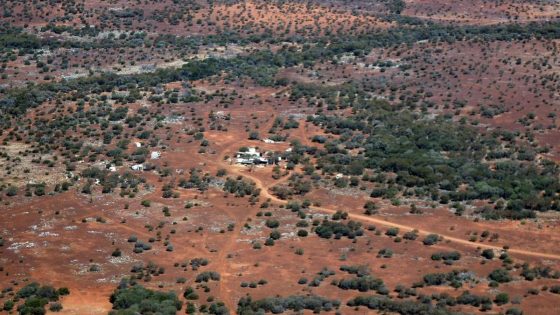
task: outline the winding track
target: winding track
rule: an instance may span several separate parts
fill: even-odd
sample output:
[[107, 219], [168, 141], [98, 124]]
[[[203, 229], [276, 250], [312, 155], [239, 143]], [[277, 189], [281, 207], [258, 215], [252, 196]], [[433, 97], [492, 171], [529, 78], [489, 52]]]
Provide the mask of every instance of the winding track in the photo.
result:
[[[380, 218], [358, 214], [349, 213], [349, 218], [353, 219], [357, 221], [379, 224], [388, 227], [394, 227], [405, 230], [411, 230], [416, 229], [420, 235], [437, 234], [441, 236], [446, 240], [452, 241], [470, 247], [478, 247], [486, 249], [503, 250], [503, 248], [499, 246], [473, 242], [455, 237], [446, 235], [440, 233], [416, 228], [412, 226], [390, 222]], [[256, 177], [241, 171], [237, 168], [223, 163], [219, 163], [226, 168], [232, 173], [246, 177], [254, 181], [257, 187], [261, 189], [261, 196], [268, 198], [277, 203], [286, 204], [288, 201], [280, 199], [269, 193], [268, 189], [263, 184], [261, 180]], [[560, 254], [556, 254], [520, 249], [510, 248], [507, 252], [527, 256], [560, 260]], [[310, 209], [321, 212], [332, 214], [336, 213], [336, 210], [324, 207], [311, 206]]]
[[[227, 255], [231, 253], [236, 241], [240, 237], [241, 227], [237, 226], [229, 237], [220, 253], [216, 263], [222, 276], [219, 286], [220, 295], [225, 305], [231, 310], [235, 310], [235, 305], [230, 286], [226, 285], [231, 272], [229, 266]], [[503, 247], [487, 244], [470, 242], [470, 241], [432, 231], [421, 229], [408, 225], [390, 222], [383, 219], [365, 215], [349, 213], [348, 217], [356, 221], [372, 223], [388, 227], [393, 227], [405, 230], [412, 230], [416, 229], [420, 235], [437, 234], [441, 236], [446, 240], [450, 241], [470, 247], [496, 250], [501, 251]], [[248, 172], [243, 172], [239, 167], [226, 163], [222, 156], [216, 163], [218, 166], [227, 170], [229, 174], [241, 175], [255, 182], [257, 188], [261, 190], [260, 196], [279, 204], [285, 204], [288, 202], [271, 194], [261, 180]], [[511, 248], [507, 250], [510, 253], [546, 259], [560, 260], [560, 254], [556, 254], [520, 249]], [[324, 207], [314, 206], [309, 206], [312, 210], [329, 214], [335, 214], [336, 210]], [[244, 222], [247, 218], [255, 216], [260, 209], [257, 207], [252, 207], [245, 215], [244, 221], [239, 221], [238, 223]]]

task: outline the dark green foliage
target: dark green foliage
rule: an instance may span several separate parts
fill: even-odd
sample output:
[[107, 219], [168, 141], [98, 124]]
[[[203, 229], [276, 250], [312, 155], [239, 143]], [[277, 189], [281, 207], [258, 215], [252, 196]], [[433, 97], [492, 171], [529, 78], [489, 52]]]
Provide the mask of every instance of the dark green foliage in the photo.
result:
[[[17, 307], [18, 313], [21, 315], [39, 315], [46, 314], [45, 307], [49, 302], [53, 302], [52, 306], [56, 309], [59, 308], [53, 303], [61, 304], [57, 302], [59, 300], [59, 296], [69, 294], [68, 289], [61, 289], [57, 290], [50, 286], [42, 286], [35, 282], [29, 284], [22, 288], [16, 293], [16, 297], [25, 301]], [[13, 308], [14, 304], [7, 301], [3, 308]]]
[[59, 295], [55, 288], [48, 286], [41, 286], [37, 283], [34, 282], [27, 285], [18, 291], [16, 295], [19, 298], [25, 299], [34, 296], [52, 301], [58, 301]]
[[429, 234], [424, 238], [423, 243], [425, 245], [429, 245], [427, 246], [433, 245], [437, 243], [439, 239], [439, 235], [435, 234]]
[[24, 303], [17, 308], [18, 312], [18, 314], [23, 315], [39, 315], [46, 314], [45, 307], [48, 303], [48, 299], [42, 298], [35, 296], [31, 296], [33, 297], [26, 298]]
[[196, 300], [200, 297], [199, 296], [196, 292], [192, 287], [188, 287], [184, 293], [183, 296], [188, 300]]
[[269, 237], [274, 240], [277, 240], [281, 238], [281, 235], [279, 231], [275, 230], [270, 233]]
[[339, 301], [327, 299], [322, 297], [312, 295], [309, 296], [271, 297], [254, 301], [250, 296], [244, 297], [239, 300], [238, 305], [237, 314], [242, 315], [253, 315], [262, 314], [262, 312], [278, 314], [288, 311], [298, 312], [304, 310], [310, 310], [316, 312], [329, 312], [339, 307], [340, 303]]
[[209, 262], [208, 259], [202, 258], [195, 258], [191, 259], [190, 263], [192, 270], [197, 270], [202, 266], [207, 266]]
[[405, 9], [406, 5], [405, 1], [403, 0], [389, 0], [386, 2], [386, 6], [389, 11], [390, 12], [394, 14], [399, 14]]
[[321, 271], [317, 273], [317, 275], [309, 284], [310, 287], [317, 287], [327, 278], [334, 275], [335, 273], [334, 271], [324, 267]]
[[35, 35], [22, 32], [21, 29], [11, 28], [6, 28], [2, 27], [0, 30], [0, 47], [5, 48], [37, 49], [40, 48], [44, 43], [37, 37]]
[[532, 268], [530, 268], [528, 264], [524, 264], [523, 267], [521, 274], [525, 279], [526, 280], [531, 281], [535, 279], [544, 278], [553, 278], [558, 279], [560, 276], [560, 272], [556, 271], [555, 273], [550, 267], [546, 266], [547, 267], [536, 266]]
[[404, 232], [403, 238], [407, 240], [416, 240], [418, 236], [418, 232], [415, 230], [413, 231], [409, 231], [405, 233]]
[[6, 195], [10, 197], [15, 196], [16, 196], [18, 191], [17, 187], [10, 185], [6, 190]]
[[367, 201], [365, 205], [364, 206], [365, 211], [363, 212], [367, 215], [372, 215], [377, 213], [378, 206], [372, 201]]
[[249, 180], [245, 179], [244, 180], [241, 176], [234, 179], [228, 177], [224, 185], [224, 191], [234, 194], [238, 197], [243, 197], [247, 195], [256, 196], [260, 195], [260, 189], [256, 188], [255, 183]]
[[323, 220], [319, 226], [315, 227], [315, 233], [320, 237], [329, 239], [334, 235], [338, 239], [344, 236], [352, 239], [363, 235], [363, 230], [360, 222], [350, 221], [345, 224], [340, 222], [336, 222], [327, 220]]
[[[410, 111], [404, 106], [392, 106], [384, 101], [366, 99], [355, 85], [350, 84], [334, 89], [319, 87], [308, 87], [307, 93], [330, 102], [330, 93], [340, 93], [353, 104], [356, 114], [350, 117], [318, 115], [311, 119], [314, 124], [322, 126], [326, 132], [337, 135], [348, 132], [361, 133], [361, 137], [351, 139], [364, 149], [363, 155], [349, 157], [345, 150], [340, 150], [340, 143], [330, 142], [325, 143], [325, 149], [316, 153], [317, 167], [328, 172], [341, 171], [359, 159], [364, 167], [375, 172], [397, 174], [395, 181], [400, 186], [392, 186], [382, 183], [372, 191], [371, 197], [396, 198], [406, 187], [415, 188], [418, 194], [427, 198], [439, 198], [443, 202], [464, 202], [470, 200], [502, 199], [506, 201], [503, 207], [488, 208], [482, 211], [481, 215], [489, 219], [504, 217], [515, 219], [534, 216], [534, 211], [554, 210], [560, 208], [560, 196], [555, 193], [560, 190], [559, 167], [553, 163], [533, 161], [529, 162], [516, 160], [497, 163], [496, 167], [492, 168], [484, 162], [485, 152], [500, 142], [501, 133], [485, 134], [456, 124], [442, 116], [431, 120], [418, 113]], [[462, 185], [468, 188], [464, 190], [457, 189]], [[370, 120], [375, 120], [376, 124], [371, 124]], [[322, 93], [328, 93], [326, 98]]]
[[461, 295], [456, 298], [456, 300], [457, 304], [466, 305], [470, 305], [476, 307], [478, 307], [485, 304], [492, 304], [492, 301], [487, 297], [483, 297], [472, 294], [468, 291], [464, 291]]
[[413, 315], [417, 314], [436, 315], [447, 315], [456, 314], [443, 307], [412, 301], [394, 301], [387, 297], [383, 296], [360, 296], [348, 301], [347, 306], [354, 307], [364, 306], [370, 309], [384, 312], [395, 313], [403, 315]]
[[[196, 188], [201, 191], [205, 191], [208, 189], [208, 185], [211, 179], [210, 177], [205, 175], [203, 177], [201, 174], [201, 170], [193, 168], [189, 171], [190, 175], [190, 179], [181, 179], [179, 182], [179, 186], [183, 188], [191, 189], [192, 188]], [[228, 189], [233, 189], [231, 190], [237, 194], [235, 195], [242, 193], [235, 190], [237, 189], [243, 189], [238, 186], [236, 182], [230, 182]]]
[[554, 285], [550, 287], [549, 291], [552, 293], [556, 294], [560, 294], [560, 285]]
[[483, 250], [481, 254], [484, 258], [489, 259], [493, 259], [495, 256], [494, 251], [491, 249], [486, 249], [484, 250]]
[[388, 292], [382, 280], [378, 278], [375, 278], [371, 276], [367, 275], [367, 276], [358, 277], [354, 278], [336, 280], [332, 283], [336, 285], [341, 289], [346, 290], [357, 290], [361, 292], [367, 292], [371, 290], [375, 290], [382, 295], [382, 292]]
[[497, 294], [494, 300], [494, 304], [495, 303], [500, 306], [501, 305], [505, 304], [509, 302], [509, 295], [506, 293], [500, 293], [498, 294]]
[[15, 304], [13, 301], [14, 300], [8, 300], [6, 301], [5, 301], [2, 309], [5, 311], [11, 311], [13, 308]]
[[58, 312], [62, 310], [63, 308], [62, 304], [58, 302], [52, 302], [49, 307], [49, 311], [54, 312]]
[[491, 272], [488, 276], [489, 279], [495, 281], [499, 283], [504, 283], [512, 281], [512, 277], [506, 269], [499, 268], [501, 269], [496, 269]]
[[211, 280], [215, 281], [219, 281], [220, 279], [220, 274], [216, 272], [210, 271], [206, 271], [201, 273], [196, 276], [195, 282], [199, 283], [202, 282], [208, 282]]
[[388, 248], [383, 248], [378, 251], [378, 257], [389, 258], [391, 258], [393, 255], [393, 250]]
[[69, 289], [65, 287], [62, 287], [58, 289], [58, 294], [61, 296], [65, 296], [70, 294], [70, 293]]
[[517, 308], [511, 308], [507, 310], [505, 314], [508, 315], [523, 315], [523, 314], [522, 310], [521, 310]]
[[129, 172], [127, 172], [122, 175], [116, 173], [112, 173], [107, 170], [98, 169], [100, 168], [94, 166], [86, 169], [80, 173], [81, 175], [86, 178], [99, 180], [100, 185], [103, 187], [103, 193], [109, 193], [113, 191], [116, 187], [125, 188], [134, 188], [145, 181], [144, 179], [140, 178], [133, 174]]
[[392, 227], [394, 228], [389, 228], [385, 233], [385, 235], [392, 237], [397, 236], [399, 232], [399, 228], [396, 228]]
[[350, 266], [346, 265], [342, 265], [340, 268], [341, 271], [344, 271], [350, 274], [354, 274], [359, 277], [367, 276], [370, 275], [370, 270], [368, 266], [366, 265], [356, 265]]
[[196, 308], [194, 304], [190, 302], [187, 303], [186, 312], [188, 314], [195, 314], [196, 312]]
[[228, 309], [223, 302], [217, 302], [215, 303], [211, 303], [208, 309], [208, 314], [217, 315], [229, 315], [230, 313]]
[[280, 224], [278, 220], [272, 219], [268, 219], [265, 221], [265, 225], [269, 228], [273, 229], [278, 228]]
[[432, 254], [431, 259], [436, 261], [443, 260], [447, 261], [448, 260], [458, 260], [461, 258], [461, 254], [459, 252], [455, 251], [443, 251], [441, 252], [437, 252]]
[[434, 286], [442, 285], [446, 284], [451, 286], [457, 288], [462, 286], [463, 282], [470, 281], [474, 278], [474, 275], [470, 272], [466, 270], [454, 270], [448, 273], [433, 273], [424, 275], [423, 281], [426, 286]]
[[108, 314], [113, 315], [123, 315], [136, 314], [149, 315], [153, 314], [174, 315], [181, 309], [182, 305], [174, 292], [161, 292], [150, 290], [138, 285], [130, 286], [124, 281], [115, 292], [110, 296], [110, 301], [113, 305], [113, 310]]

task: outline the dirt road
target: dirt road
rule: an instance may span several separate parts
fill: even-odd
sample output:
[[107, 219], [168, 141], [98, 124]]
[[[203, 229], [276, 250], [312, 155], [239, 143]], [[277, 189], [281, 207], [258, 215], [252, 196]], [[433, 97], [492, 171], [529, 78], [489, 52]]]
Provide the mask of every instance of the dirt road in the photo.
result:
[[[503, 250], [502, 247], [493, 245], [471, 242], [470, 241], [428, 230], [419, 229], [413, 226], [390, 222], [385, 219], [377, 217], [357, 214], [353, 214], [349, 213], [349, 218], [358, 221], [377, 224], [389, 227], [395, 227], [404, 230], [412, 230], [416, 229], [420, 235], [437, 234], [441, 236], [446, 240], [454, 242], [471, 247], [478, 247], [486, 249]], [[238, 166], [221, 163], [224, 168], [228, 169], [229, 172], [246, 177], [252, 180], [256, 183], [257, 187], [261, 189], [261, 196], [265, 198], [269, 198], [276, 203], [285, 204], [288, 202], [280, 199], [269, 193], [268, 188], [264, 186], [261, 180], [247, 172], [243, 172]], [[543, 252], [512, 248], [508, 248], [508, 253], [551, 259], [560, 260], [560, 254], [545, 253]], [[310, 209], [321, 212], [332, 214], [336, 213], [336, 210], [323, 207], [311, 206]]]

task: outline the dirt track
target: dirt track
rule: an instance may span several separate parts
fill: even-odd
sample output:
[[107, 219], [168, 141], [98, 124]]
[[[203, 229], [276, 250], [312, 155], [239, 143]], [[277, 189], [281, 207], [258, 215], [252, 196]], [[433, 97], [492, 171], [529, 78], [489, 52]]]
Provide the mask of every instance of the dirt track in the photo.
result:
[[[385, 219], [377, 218], [376, 217], [349, 213], [349, 218], [359, 221], [379, 224], [388, 227], [395, 227], [400, 229], [409, 230], [417, 229], [417, 230], [420, 235], [437, 234], [441, 236], [446, 240], [455, 242], [470, 247], [478, 247], [486, 249], [503, 250], [503, 248], [499, 246], [470, 242], [470, 241], [422, 229], [418, 229], [413, 226], [406, 225], [390, 222]], [[280, 199], [269, 193], [268, 188], [264, 186], [261, 180], [252, 175], [242, 171], [236, 166], [221, 162], [221, 166], [228, 169], [232, 173], [244, 176], [251, 179], [256, 183], [257, 187], [261, 189], [261, 195], [265, 198], [269, 198], [273, 201], [281, 204], [285, 204], [288, 202]], [[535, 251], [511, 248], [507, 252], [522, 255], [544, 258], [560, 260], [560, 255]], [[323, 207], [311, 206], [310, 209], [321, 212], [332, 214], [336, 213], [336, 210]]]

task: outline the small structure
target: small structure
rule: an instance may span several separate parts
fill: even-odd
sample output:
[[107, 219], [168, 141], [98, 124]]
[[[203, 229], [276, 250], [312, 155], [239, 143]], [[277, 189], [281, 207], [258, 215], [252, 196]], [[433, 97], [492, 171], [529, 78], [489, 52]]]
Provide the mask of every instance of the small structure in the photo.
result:
[[138, 148], [142, 147], [142, 144], [139, 142], [135, 142], [136, 147]]
[[144, 169], [144, 165], [142, 164], [138, 164], [131, 166], [131, 169], [135, 171], [143, 171]]
[[251, 147], [246, 151], [241, 151], [236, 153], [236, 163], [245, 165], [264, 164], [268, 164], [268, 159], [262, 157], [260, 152], [258, 152], [255, 148]]
[[222, 111], [218, 111], [214, 113], [213, 112], [213, 117], [217, 119], [220, 119], [224, 120], [228, 119], [228, 114], [226, 112]]
[[109, 171], [112, 172], [116, 172], [117, 168], [116, 170], [116, 166], [112, 165], [109, 167]]
[[154, 151], [152, 152], [151, 153], [151, 158], [152, 160], [157, 159], [159, 159], [161, 155], [162, 154], [158, 151]]

